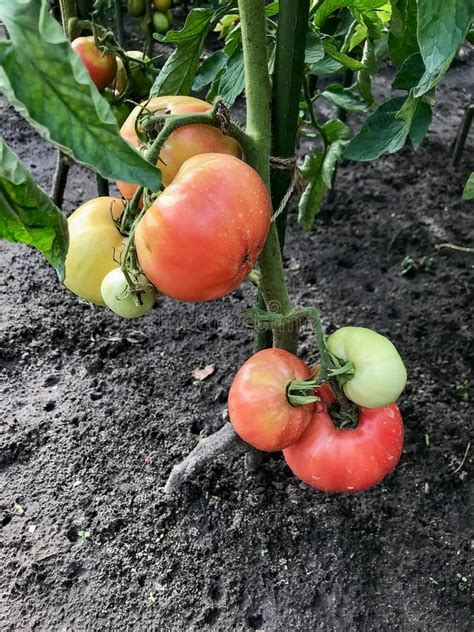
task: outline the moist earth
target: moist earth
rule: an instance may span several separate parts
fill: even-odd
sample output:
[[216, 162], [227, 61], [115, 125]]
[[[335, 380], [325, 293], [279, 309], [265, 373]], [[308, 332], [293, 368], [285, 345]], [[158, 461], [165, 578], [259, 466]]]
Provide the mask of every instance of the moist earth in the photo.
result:
[[[472, 133], [459, 167], [450, 167], [449, 147], [471, 95], [473, 62], [457, 61], [439, 88], [433, 122], [427, 138], [418, 152], [409, 147], [371, 163], [346, 163], [339, 168], [335, 193], [326, 201], [311, 233], [300, 230], [291, 212], [285, 262], [291, 295], [296, 304], [318, 307], [329, 332], [342, 325], [368, 326], [392, 338], [409, 368], [409, 382], [400, 402], [406, 429], [405, 448], [398, 468], [375, 489], [358, 495], [327, 495], [309, 488], [293, 477], [280, 454], [266, 455], [257, 471], [247, 470], [244, 456], [225, 453], [171, 497], [162, 490], [170, 471], [200, 440], [222, 426], [228, 389], [238, 367], [252, 352], [252, 332], [240, 324], [239, 312], [255, 303], [255, 290], [247, 283], [225, 299], [205, 304], [188, 304], [162, 299], [148, 316], [136, 321], [121, 320], [111, 312], [81, 302], [59, 284], [54, 272], [37, 252], [23, 246], [1, 243], [0, 369], [1, 373], [0, 504], [1, 630], [14, 630], [305, 631], [360, 631], [383, 630], [457, 632], [472, 630], [472, 490], [467, 473], [472, 462], [469, 372], [472, 359], [472, 254], [436, 247], [440, 242], [472, 247], [472, 204], [461, 201], [462, 188], [474, 165]], [[47, 190], [50, 185], [56, 153], [2, 100], [2, 135]], [[95, 194], [95, 178], [85, 167], [73, 166], [64, 207], [67, 214]], [[403, 257], [434, 257], [436, 269], [402, 276]], [[316, 359], [310, 331], [304, 329], [299, 350], [307, 361]], [[387, 94], [393, 72], [388, 68], [376, 83], [377, 94]], [[202, 382], [194, 379], [191, 372], [212, 363], [216, 370]]]

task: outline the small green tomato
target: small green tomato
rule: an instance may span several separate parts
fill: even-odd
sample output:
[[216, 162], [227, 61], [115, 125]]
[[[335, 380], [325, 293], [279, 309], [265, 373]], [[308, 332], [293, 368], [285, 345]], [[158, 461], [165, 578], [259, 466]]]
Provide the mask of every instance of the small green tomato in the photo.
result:
[[142, 305], [136, 305], [133, 296], [129, 293], [126, 279], [120, 267], [114, 269], [105, 276], [101, 285], [101, 292], [104, 304], [115, 313], [124, 318], [130, 319], [142, 316], [148, 312], [153, 306], [157, 298], [158, 294], [155, 289], [141, 293]]
[[407, 373], [403, 362], [395, 347], [390, 340], [374, 331], [366, 328], [358, 327], [343, 327], [332, 334], [327, 341], [327, 345], [331, 353], [345, 363], [350, 361], [354, 367], [354, 376], [343, 385], [343, 390], [348, 398], [360, 406], [367, 408], [377, 408], [386, 406], [396, 401], [405, 387], [407, 379]]
[[159, 11], [155, 11], [153, 14], [153, 25], [156, 32], [161, 33], [166, 32], [169, 27], [169, 22], [167, 16], [163, 13]]

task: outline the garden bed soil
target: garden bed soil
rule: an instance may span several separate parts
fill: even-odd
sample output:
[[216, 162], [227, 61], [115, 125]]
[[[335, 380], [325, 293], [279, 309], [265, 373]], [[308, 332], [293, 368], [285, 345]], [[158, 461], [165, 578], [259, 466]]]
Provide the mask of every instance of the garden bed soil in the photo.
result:
[[[372, 327], [394, 339], [407, 365], [410, 380], [400, 402], [406, 426], [406, 444], [399, 467], [379, 487], [359, 495], [326, 495], [307, 487], [291, 475], [280, 454], [266, 455], [258, 472], [247, 472], [244, 456], [225, 453], [176, 494], [167, 497], [162, 490], [172, 466], [222, 424], [228, 388], [237, 369], [252, 351], [252, 333], [240, 324], [239, 311], [254, 304], [255, 292], [247, 283], [227, 298], [207, 304], [182, 304], [163, 298], [149, 315], [138, 321], [122, 321], [111, 312], [82, 303], [58, 283], [55, 273], [36, 252], [23, 246], [1, 243], [0, 367], [2, 384], [0, 457], [1, 583], [1, 630], [31, 630], [310, 631], [433, 630], [440, 632], [473, 630], [470, 605], [472, 585], [472, 489], [467, 474], [474, 448], [462, 463], [470, 438], [469, 368], [472, 357], [471, 254], [434, 249], [442, 241], [472, 246], [472, 206], [461, 200], [462, 187], [474, 165], [472, 133], [459, 168], [450, 168], [448, 150], [470, 95], [473, 63], [456, 63], [438, 90], [438, 101], [430, 134], [418, 152], [409, 148], [371, 164], [345, 164], [340, 168], [334, 197], [325, 204], [312, 232], [301, 232], [291, 214], [286, 259], [291, 295], [297, 304], [319, 307], [328, 330], [348, 324]], [[49, 188], [56, 153], [3, 101], [3, 135], [45, 188]], [[94, 178], [85, 168], [74, 166], [64, 208], [69, 212], [94, 195]], [[401, 260], [435, 254], [435, 272], [419, 272], [412, 279], [401, 275]], [[315, 358], [310, 332], [304, 329], [299, 350], [308, 361]], [[201, 383], [192, 377], [193, 369], [214, 363], [216, 371]], [[376, 89], [387, 91], [389, 73]]]

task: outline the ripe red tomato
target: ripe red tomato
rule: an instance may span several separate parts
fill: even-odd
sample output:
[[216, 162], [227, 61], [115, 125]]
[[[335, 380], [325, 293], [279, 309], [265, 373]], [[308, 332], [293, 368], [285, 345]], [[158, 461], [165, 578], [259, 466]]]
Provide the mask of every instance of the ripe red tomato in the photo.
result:
[[327, 407], [335, 398], [329, 386], [325, 385], [316, 392], [323, 401], [314, 403], [314, 413], [308, 426], [298, 441], [283, 451], [286, 462], [297, 477], [319, 490], [327, 492], [359, 492], [370, 488], [378, 484], [396, 467], [403, 449], [403, 423], [398, 407], [394, 404], [381, 408], [369, 409], [361, 408], [357, 427], [353, 429], [337, 429], [330, 416]]
[[[224, 135], [216, 128], [206, 125], [190, 125], [175, 130], [167, 139], [162, 148], [157, 165], [162, 173], [162, 179], [165, 186], [169, 185], [184, 162], [193, 156], [204, 153], [216, 153], [233, 155], [237, 157], [241, 157], [241, 148], [233, 138]], [[144, 104], [149, 111], [172, 115], [204, 112], [209, 111], [212, 107], [209, 103], [193, 97], [183, 96], [165, 96], [153, 98]], [[142, 108], [138, 105], [132, 111], [121, 129], [121, 136], [136, 148], [140, 147], [140, 142], [135, 131], [136, 120]], [[130, 200], [136, 189], [136, 185], [119, 181], [117, 184], [122, 195]]]
[[102, 90], [113, 81], [117, 71], [117, 62], [114, 54], [110, 52], [102, 53], [96, 45], [93, 36], [84, 36], [74, 39], [71, 45], [84, 64], [98, 90]]
[[298, 357], [281, 349], [273, 348], [259, 351], [243, 364], [234, 378], [229, 394], [228, 402], [229, 416], [236, 433], [247, 442], [260, 450], [271, 451], [278, 451], [296, 442], [310, 421], [314, 405], [292, 406], [287, 399], [287, 386], [293, 380], [305, 380], [310, 376], [310, 370]]
[[184, 163], [174, 180], [155, 201], [142, 218], [135, 233], [135, 244], [141, 268], [151, 283], [163, 293], [175, 299], [187, 301], [206, 301], [222, 297], [236, 288], [251, 271], [264, 245], [270, 224], [271, 200], [264, 182], [252, 168], [234, 156], [212, 153], [195, 156]]

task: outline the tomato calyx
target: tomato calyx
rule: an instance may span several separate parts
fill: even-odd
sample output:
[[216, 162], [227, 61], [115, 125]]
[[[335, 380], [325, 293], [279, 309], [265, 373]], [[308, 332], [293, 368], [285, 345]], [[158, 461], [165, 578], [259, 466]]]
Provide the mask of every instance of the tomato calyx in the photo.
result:
[[356, 428], [358, 424], [360, 413], [359, 407], [355, 405], [350, 406], [348, 409], [344, 410], [339, 402], [335, 402], [327, 406], [327, 411], [336, 428], [343, 430], [352, 430]]
[[321, 398], [315, 394], [315, 390], [319, 384], [315, 380], [309, 379], [307, 380], [293, 380], [287, 385], [286, 392], [286, 396], [288, 401], [291, 406], [296, 407], [316, 402], [321, 401]]

